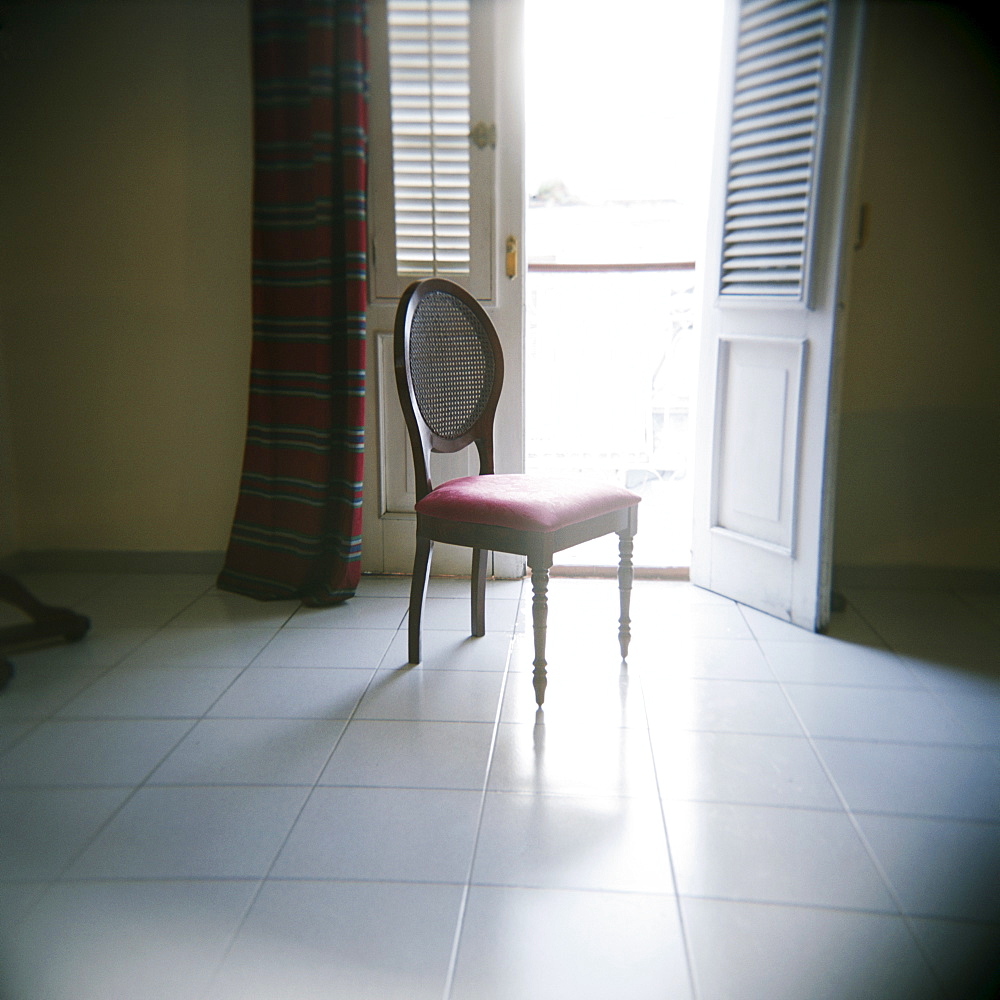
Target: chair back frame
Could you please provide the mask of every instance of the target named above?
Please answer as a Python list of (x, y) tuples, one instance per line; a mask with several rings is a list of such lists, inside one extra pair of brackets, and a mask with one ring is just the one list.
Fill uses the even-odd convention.
[[(414, 282), (404, 291), (396, 312), (394, 336), (394, 364), (397, 389), (410, 440), (415, 472), (417, 501), (433, 489), (429, 465), (431, 452), (455, 453), (475, 444), (479, 455), (481, 475), (494, 474), (494, 448), (493, 427), (504, 376), (503, 353), (494, 325), (479, 302), (462, 287), (447, 279), (433, 278)], [(421, 412), (411, 364), (411, 330), (421, 307), (429, 295), (447, 294), (466, 308), (479, 328), (477, 332), (487, 345), (493, 362), (492, 384), (485, 387), (487, 393), (478, 415), (469, 428), (454, 436), (441, 436), (430, 427)]]

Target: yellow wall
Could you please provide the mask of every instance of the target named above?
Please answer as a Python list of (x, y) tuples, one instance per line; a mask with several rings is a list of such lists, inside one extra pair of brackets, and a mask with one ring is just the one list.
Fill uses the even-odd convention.
[(5, 550), (222, 550), (227, 540), (242, 456), (250, 341), (250, 259), (251, 124), (248, 3), (244, 0), (37, 2), (5, 4), (0, 90), (3, 154), (0, 158), (0, 332), (9, 415), (4, 491), (14, 499), (0, 535)]
[(841, 565), (1000, 568), (1000, 258), (1000, 96), (997, 58), (979, 29), (943, 4), (880, 2), (871, 4), (869, 31), (869, 97), (860, 196), (870, 207), (869, 239), (853, 260), (837, 493), (835, 561)]

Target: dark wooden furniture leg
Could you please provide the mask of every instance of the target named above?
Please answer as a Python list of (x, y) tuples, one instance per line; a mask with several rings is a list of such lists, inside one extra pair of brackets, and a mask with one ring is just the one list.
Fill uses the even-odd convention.
[(409, 604), (408, 635), (408, 656), (410, 664), (418, 664), (421, 659), (421, 620), (430, 571), (433, 542), (424, 537), (417, 536), (415, 558), (411, 584)]
[(620, 598), (619, 641), (622, 660), (626, 661), (631, 636), (630, 627), (630, 598), (633, 580), (633, 566), (632, 562), (633, 544), (633, 537), (630, 531), (619, 532), (619, 545), (620, 561), (618, 575)]
[(488, 551), (480, 548), (474, 548), (472, 559), (472, 577), (471, 582), (472, 594), (471, 601), (472, 605), (471, 634), (477, 637), (485, 636), (486, 632), (485, 615), (485, 592)]
[(547, 682), (545, 652), (547, 617), (547, 589), (549, 578), (549, 566), (530, 566), (533, 592), (532, 611), (534, 638), (533, 684), (538, 707), (542, 707)]
[[(69, 609), (50, 606), (42, 603), (12, 576), (0, 572), (0, 601), (13, 605), (32, 619), (31, 623), (0, 628), (0, 649), (32, 643), (52, 638), (62, 638), (68, 641), (75, 641), (83, 637), (89, 629), (91, 624), (88, 618)], [(6, 685), (13, 673), (13, 667), (6, 658), (0, 658), (0, 690)]]

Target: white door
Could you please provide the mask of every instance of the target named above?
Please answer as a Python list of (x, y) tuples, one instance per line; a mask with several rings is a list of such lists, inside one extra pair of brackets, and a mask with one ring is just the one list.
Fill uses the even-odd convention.
[[(523, 338), (524, 294), (522, 246), (524, 230), (522, 20), (522, 0), (373, 0), (369, 8), (369, 283), (365, 482), (362, 566), (365, 572), (411, 572), (413, 559), (415, 490), (411, 456), (395, 388), (392, 338), (395, 309), (400, 294), (413, 279), (434, 275), (452, 278), (474, 293), (494, 321), (504, 350), (505, 380), (497, 416), (495, 461), (498, 473), (524, 471)], [(461, 454), (432, 456), (433, 482), (479, 472), (475, 448)], [(436, 544), (432, 570), (436, 574), (469, 574), (472, 550)], [(498, 577), (522, 576), (524, 559), (496, 553), (492, 570)]]
[(847, 291), (841, 278), (847, 218), (851, 217), (853, 141), (862, 5), (851, 0), (731, 0), (727, 3), (724, 44), (730, 56), (730, 81), (723, 88), (706, 257), (702, 347), (698, 393), (692, 582), (811, 630), (824, 627), (829, 614), (832, 477), (835, 469), (838, 329), (842, 325)]

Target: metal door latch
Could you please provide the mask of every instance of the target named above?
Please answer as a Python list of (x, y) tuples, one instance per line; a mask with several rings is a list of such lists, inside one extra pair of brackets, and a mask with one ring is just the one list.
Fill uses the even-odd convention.
[(492, 150), (496, 148), (497, 134), (496, 125), (487, 125), (484, 121), (479, 121), (470, 129), (470, 139), (477, 148), (484, 149), (488, 144)]
[(505, 273), (508, 278), (514, 278), (517, 273), (517, 239), (513, 236), (508, 236), (506, 243), (505, 268)]

